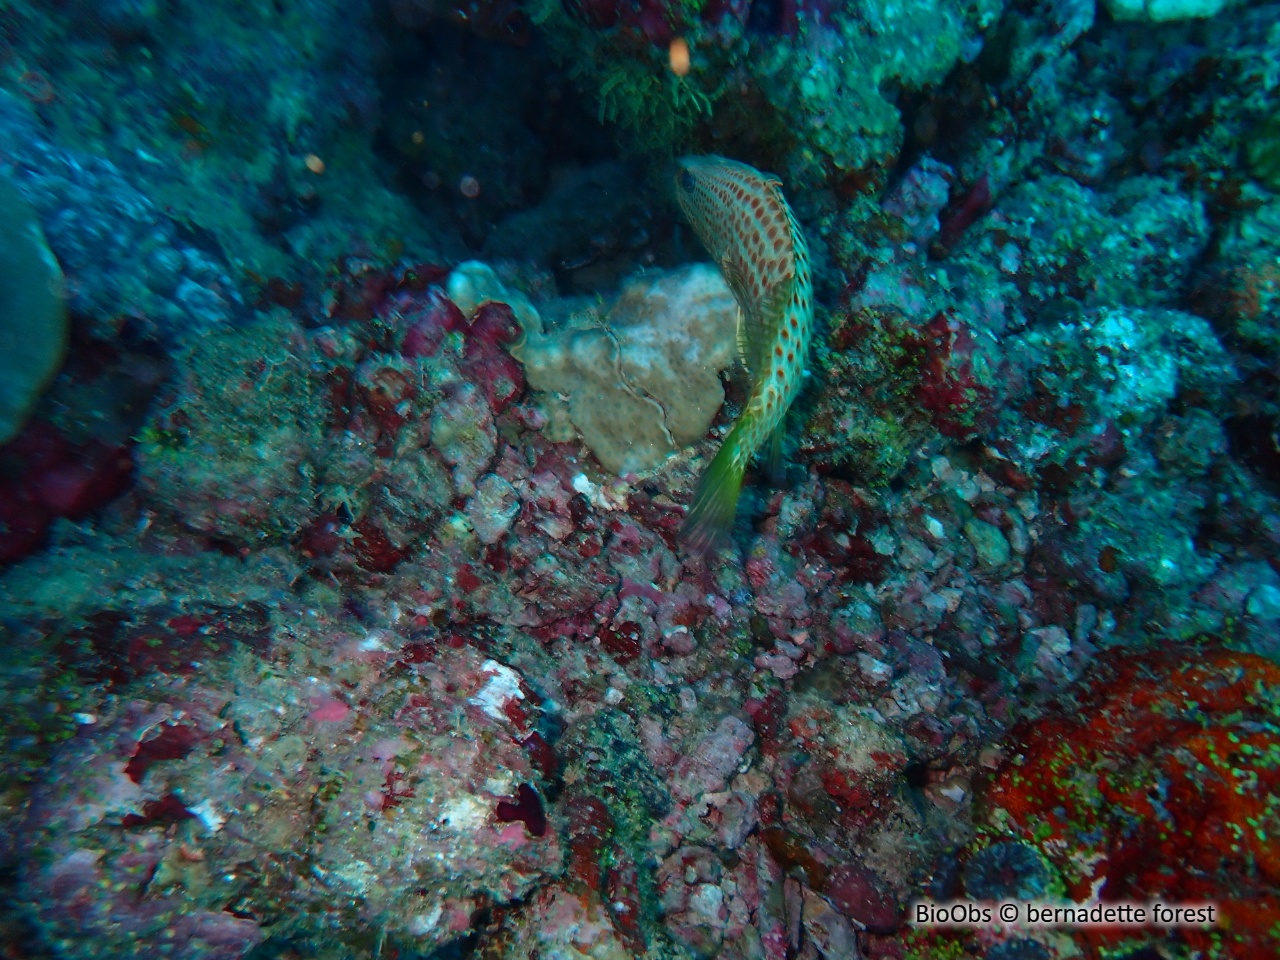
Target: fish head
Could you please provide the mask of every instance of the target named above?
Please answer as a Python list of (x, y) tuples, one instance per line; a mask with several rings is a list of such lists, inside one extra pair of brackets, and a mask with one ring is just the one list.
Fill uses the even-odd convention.
[(696, 206), (700, 187), (700, 179), (705, 176), (707, 167), (705, 162), (707, 158), (696, 156), (687, 156), (676, 161), (674, 181), (676, 199), (686, 216), (691, 218), (691, 209)]
[(676, 162), (675, 181), (677, 196), (691, 194), (697, 187), (696, 177), (691, 167), (690, 158), (685, 158)]
[(684, 194), (690, 194), (696, 191), (700, 174), (705, 176), (724, 160), (720, 157), (703, 155), (692, 155), (679, 158), (676, 162), (675, 179), (678, 196)]
[(788, 208), (781, 193), (779, 179), (740, 162), (713, 155), (684, 157), (677, 162), (675, 188), (679, 206), (713, 260), (720, 266), (729, 285), (748, 318), (758, 312), (769, 289), (783, 290), (780, 284), (789, 283), (795, 272), (795, 247)]
[(719, 260), (727, 241), (727, 217), (731, 208), (725, 191), (727, 174), (731, 174), (737, 165), (719, 156), (702, 155), (681, 157), (676, 163), (674, 179), (675, 197), (683, 213), (714, 259)]

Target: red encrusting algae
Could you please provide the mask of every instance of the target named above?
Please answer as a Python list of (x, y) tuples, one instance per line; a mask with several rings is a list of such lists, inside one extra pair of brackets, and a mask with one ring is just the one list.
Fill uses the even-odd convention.
[[(1103, 660), (1106, 678), (1096, 680), (1072, 707), (1016, 731), (1010, 759), (981, 791), (986, 820), (1034, 842), (1061, 871), (1073, 900), (1087, 900), (1217, 904), (1221, 920), (1214, 928), (1184, 928), (1179, 934), (1185, 943), (1212, 956), (1261, 957), (1271, 950), (1280, 913), (1280, 846), (1273, 841), (1280, 818), (1280, 667), (1258, 656), (1226, 650), (1198, 650), (1177, 646), (1150, 655), (1114, 655)], [(1078, 941), (1094, 956), (1143, 935), (1115, 927), (1076, 930)], [(1212, 952), (1225, 942), (1228, 954)]]

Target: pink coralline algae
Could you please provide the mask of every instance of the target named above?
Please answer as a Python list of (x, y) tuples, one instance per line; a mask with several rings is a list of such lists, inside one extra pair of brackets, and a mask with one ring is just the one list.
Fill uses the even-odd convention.
[(943, 212), (940, 230), (937, 239), (937, 244), (945, 251), (954, 246), (968, 228), (991, 207), (992, 200), (989, 175), (983, 174), (968, 190), (963, 193)]
[(422, 301), (414, 304), (413, 311), (404, 315), (404, 323), (409, 326), (401, 342), (400, 351), (406, 357), (432, 357), (439, 354), (446, 335), (464, 330), (468, 322), (459, 309), (444, 293), (439, 287), (432, 287)]
[(726, 716), (696, 747), (692, 753), (681, 758), (675, 766), (672, 788), (677, 799), (689, 800), (704, 793), (722, 789), (730, 773), (734, 771), (755, 738), (751, 730), (741, 719)]
[(459, 333), (464, 342), (460, 368), (464, 376), (481, 385), (494, 412), (502, 413), (524, 389), (523, 369), (503, 348), (518, 339), (520, 330), (510, 308), (504, 303), (490, 302), (483, 305), (469, 321), (438, 287), (431, 287), (423, 304), (416, 304), (404, 321), (410, 325), (401, 342), (401, 353), (407, 358), (436, 356), (440, 351), (445, 335)]
[(916, 392), (918, 403), (930, 414), (937, 429), (946, 436), (962, 440), (971, 439), (990, 425), (995, 392), (987, 370), (985, 380), (974, 364), (983, 364), (987, 358), (978, 353), (973, 331), (953, 315), (943, 311), (930, 320), (920, 333), (918, 343), (921, 354), (920, 377)]
[(517, 340), (520, 335), (519, 326), (510, 308), (506, 304), (490, 302), (481, 306), (465, 333), (465, 344), (460, 368), (464, 375), (483, 385), (487, 398), (495, 413), (502, 413), (522, 393), (525, 383), (522, 368), (503, 348)]
[(38, 420), (28, 424), (11, 442), (0, 448), (0, 462), (6, 466), (0, 482), (0, 565), (11, 563), (35, 551), (44, 541), (49, 525), (57, 518), (80, 520), (111, 502), (129, 488), (133, 481), (134, 463), (131, 448), (94, 439), (75, 443), (52, 425)]
[[(558, 865), (560, 854), (535, 785), (544, 781), (526, 746), (540, 711), (518, 673), (463, 646), (433, 648), (426, 657), (404, 658), (380, 645), (346, 648), (317, 633), (307, 676), (290, 679), (261, 669), (265, 661), (228, 659), (208, 666), (198, 681), (177, 676), (152, 682), (145, 699), (130, 699), (79, 737), (33, 797), (21, 844), (28, 854), (23, 887), (40, 922), (58, 930), (67, 956), (88, 956), (105, 947), (134, 956), (239, 957), (272, 930), (294, 926), (297, 912), (310, 913), (309, 930), (327, 929), (339, 939), (357, 919), (423, 945), (448, 943), (470, 927), (470, 914), (484, 903), (516, 898)], [(255, 837), (273, 837), (266, 857)]]

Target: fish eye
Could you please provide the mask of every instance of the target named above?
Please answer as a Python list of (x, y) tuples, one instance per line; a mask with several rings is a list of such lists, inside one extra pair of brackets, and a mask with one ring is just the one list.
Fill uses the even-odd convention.
[(682, 169), (679, 176), (678, 181), (681, 189), (687, 192), (692, 192), (695, 186), (695, 179), (691, 172), (687, 169)]

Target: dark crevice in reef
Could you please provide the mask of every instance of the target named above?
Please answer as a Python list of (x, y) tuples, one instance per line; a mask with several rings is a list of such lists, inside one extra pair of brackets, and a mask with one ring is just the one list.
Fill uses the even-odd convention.
[(600, 121), (596, 106), (577, 90), (565, 71), (551, 60), (536, 34), (512, 36), (433, 19), (412, 30), (388, 18), (382, 28), (389, 47), (379, 74), (380, 111), (375, 147), (388, 181), (445, 234), (440, 245), (454, 257), (513, 261), (550, 274), (561, 294), (590, 294), (615, 290), (621, 280), (643, 266), (671, 267), (688, 259), (689, 244), (682, 242), (668, 188), (668, 163), (622, 152), (615, 129)]

